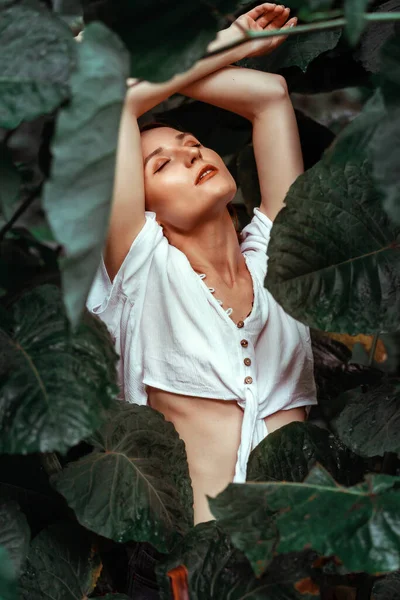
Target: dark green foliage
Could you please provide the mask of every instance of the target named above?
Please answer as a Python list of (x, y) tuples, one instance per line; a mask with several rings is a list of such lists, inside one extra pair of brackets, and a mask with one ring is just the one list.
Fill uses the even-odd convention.
[(41, 600), (47, 595), (48, 589), (59, 600), (73, 600), (87, 596), (94, 588), (97, 577), (101, 569), (101, 562), (91, 540), (90, 534), (75, 524), (59, 522), (44, 530), (33, 540), (27, 558), (26, 567), (21, 576), (19, 584), (20, 600)]
[(303, 483), (271, 482), (263, 483), (229, 484), (227, 488), (214, 499), (209, 499), (210, 507), (220, 526), (230, 534), (233, 543), (246, 553), (256, 573), (272, 560), (272, 553), (274, 549), (280, 553), (299, 551), (307, 547), (327, 556), (337, 555), (349, 570), (376, 573), (398, 569), (400, 565), (400, 554), (396, 532), (400, 522), (399, 496), (400, 492), (400, 478), (386, 475), (367, 475), (366, 481), (350, 488), (340, 487), (322, 467), (316, 465)]
[(299, 320), (319, 329), (355, 334), (397, 330), (400, 310), (400, 255), (398, 244), (400, 229), (391, 223), (383, 210), (381, 197), (376, 191), (369, 175), (370, 165), (366, 162), (349, 162), (343, 167), (327, 165), (322, 161), (296, 180), (286, 196), (286, 206), (275, 219), (269, 248), (270, 258), (266, 285), (287, 312)]
[(14, 128), (20, 123), (50, 112), (59, 106), (61, 102), (69, 97), (69, 78), (75, 63), (76, 45), (67, 26), (45, 9), (38, 0), (10, 1), (1, 10), (0, 33), (0, 45), (2, 49), (0, 57), (0, 126), (10, 129)]
[(362, 480), (366, 470), (366, 465), (360, 457), (354, 454), (336, 438), (333, 434), (310, 423), (293, 422), (268, 435), (250, 454), (246, 480), (251, 481), (303, 481), (316, 462), (320, 463), (333, 477), (339, 483), (349, 486)]
[(10, 328), (0, 330), (0, 365), (2, 402), (0, 406), (1, 452), (22, 454), (56, 450), (63, 453), (94, 431), (104, 419), (104, 409), (108, 407), (116, 390), (115, 379), (115, 368), (116, 356), (105, 326), (92, 316), (86, 314), (75, 334), (69, 334), (67, 320), (63, 312), (61, 296), (56, 287), (42, 286), (26, 294), (13, 304), (10, 310)]
[(166, 421), (162, 415), (148, 407), (118, 403), (108, 412), (106, 424), (91, 438), (94, 449), (92, 453), (69, 465), (61, 472), (52, 478), (53, 485), (66, 499), (75, 512), (80, 523), (96, 533), (119, 542), (134, 540), (151, 542), (161, 553), (170, 550), (181, 534), (187, 531), (193, 524), (193, 498), (184, 445), (176, 433), (172, 424)]

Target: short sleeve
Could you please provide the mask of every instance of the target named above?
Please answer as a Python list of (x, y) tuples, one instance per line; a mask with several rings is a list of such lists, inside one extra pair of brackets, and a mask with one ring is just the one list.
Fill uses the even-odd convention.
[(268, 260), (267, 251), (270, 238), (270, 232), (274, 223), (256, 206), (253, 211), (254, 215), (251, 221), (241, 232), (242, 240), (240, 246), (241, 252), (250, 258), (255, 268), (260, 279), (264, 281), (267, 271), (267, 264)]
[(118, 319), (118, 306), (128, 298), (133, 303), (144, 280), (147, 276), (153, 254), (157, 246), (164, 238), (162, 228), (156, 221), (156, 213), (149, 211), (145, 211), (145, 224), (135, 238), (120, 268), (112, 283), (105, 267), (103, 256), (102, 258), (90, 291), (87, 302), (87, 308), (92, 312), (100, 316), (106, 323), (112, 334)]

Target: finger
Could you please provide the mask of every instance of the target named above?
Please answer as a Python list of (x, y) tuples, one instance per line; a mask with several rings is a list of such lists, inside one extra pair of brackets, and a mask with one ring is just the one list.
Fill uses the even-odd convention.
[[(288, 29), (296, 26), (297, 24), (297, 17), (294, 17), (288, 21), (282, 28), (283, 29)], [(273, 38), (275, 42), (275, 47), (277, 47), (283, 43), (287, 38), (289, 36), (278, 36), (275, 38)]]
[(268, 12), (273, 11), (277, 5), (274, 3), (265, 3), (258, 6), (246, 13), (245, 14), (254, 20), (256, 20), (265, 13)]
[(290, 13), (290, 9), (289, 8), (285, 8), (281, 13), (276, 15), (272, 21), (268, 24), (269, 29), (277, 28), (282, 28), (286, 23)]
[(285, 8), (281, 5), (275, 5), (273, 10), (267, 12), (262, 15), (257, 19), (256, 24), (262, 28), (264, 29), (266, 26), (273, 22), (274, 19), (282, 14)]

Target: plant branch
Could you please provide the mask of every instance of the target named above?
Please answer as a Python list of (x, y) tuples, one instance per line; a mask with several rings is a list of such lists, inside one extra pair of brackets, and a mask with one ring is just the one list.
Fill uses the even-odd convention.
[[(269, 37), (298, 35), (316, 31), (320, 31), (332, 29), (343, 28), (347, 23), (346, 18), (338, 18), (325, 21), (303, 25), (299, 25), (290, 29), (286, 28), (270, 31), (256, 32), (249, 30), (247, 32), (247, 37), (205, 54), (202, 58), (208, 58), (224, 52), (241, 45), (251, 40), (260, 39), (264, 39)], [(364, 16), (366, 22), (388, 22), (400, 20), (400, 12), (382, 12), (380, 13), (365, 13)]]
[(4, 238), (7, 232), (11, 229), (14, 224), (18, 219), (27, 209), (34, 201), (37, 197), (37, 189), (35, 189), (22, 203), (15, 212), (11, 218), (3, 227), (0, 231), (0, 242)]
[(374, 357), (378, 340), (380, 332), (376, 332), (373, 338), (372, 344), (369, 357), (368, 366), (372, 366), (374, 359)]

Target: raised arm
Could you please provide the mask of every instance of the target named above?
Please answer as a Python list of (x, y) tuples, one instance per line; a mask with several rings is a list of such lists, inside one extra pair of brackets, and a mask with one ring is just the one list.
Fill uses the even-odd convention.
[[(131, 86), (127, 93), (120, 122), (119, 135), (110, 222), (104, 255), (105, 264), (111, 280), (115, 277), (132, 243), (144, 225), (145, 219), (145, 202), (143, 162), (137, 118), (176, 92), (198, 80), (228, 65), (241, 59), (249, 53), (255, 45), (260, 46), (259, 42), (247, 42), (242, 45), (225, 52), (199, 61), (187, 72), (176, 76), (164, 84), (154, 84), (147, 82), (136, 83), (130, 79)], [(210, 44), (208, 50), (215, 50), (243, 37), (243, 32), (235, 24), (219, 33), (216, 40)], [(265, 11), (265, 6), (277, 7), (269, 4), (257, 8), (252, 12), (262, 15)], [(275, 12), (280, 13), (283, 9), (279, 7)]]

